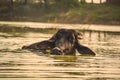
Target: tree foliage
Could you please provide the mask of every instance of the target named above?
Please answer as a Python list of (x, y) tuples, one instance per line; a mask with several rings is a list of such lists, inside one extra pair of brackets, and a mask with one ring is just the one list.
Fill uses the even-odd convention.
[(120, 0), (106, 0), (107, 5), (108, 4), (112, 4), (117, 5), (115, 4), (120, 5)]
[[(41, 6), (42, 5), (44, 5), (45, 9), (49, 7), (49, 6), (54, 4), (55, 5), (59, 7), (66, 7), (64, 8), (68, 7), (67, 8), (71, 7), (75, 7), (79, 6), (79, 1), (77, 0), (0, 0), (0, 5), (3, 5), (3, 3), (5, 7), (6, 6), (9, 4), (10, 5), (16, 4), (14, 5), (18, 4), (30, 5), (32, 3), (32, 4), (36, 1), (38, 1), (40, 4), (42, 2)], [(51, 3), (52, 3), (52, 4), (51, 5)], [(30, 3), (30, 4), (29, 4), (29, 3)]]
[(55, 0), (55, 3), (60, 7), (75, 7), (79, 6), (79, 1), (77, 0)]
[(87, 1), (85, 0), (81, 0), (81, 3), (85, 3)]

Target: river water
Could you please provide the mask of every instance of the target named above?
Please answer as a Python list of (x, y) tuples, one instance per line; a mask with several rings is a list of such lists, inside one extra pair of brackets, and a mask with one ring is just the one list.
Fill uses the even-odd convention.
[(80, 56), (78, 52), (76, 56), (53, 56), (48, 54), (44, 54), (40, 52), (32, 52), (24, 50), (20, 50), (23, 45), (27, 45), (32, 43), (48, 39), (54, 34), (45, 33), (29, 32), (24, 33), (18, 32), (10, 32), (12, 33), (4, 32), (0, 32), (0, 80), (48, 80), (120, 80), (120, 33), (118, 32), (108, 32), (88, 31), (81, 31), (84, 36), (83, 35), (83, 40), (79, 41), (82, 42), (80, 43), (87, 46), (93, 50), (97, 55), (95, 57), (89, 56)]

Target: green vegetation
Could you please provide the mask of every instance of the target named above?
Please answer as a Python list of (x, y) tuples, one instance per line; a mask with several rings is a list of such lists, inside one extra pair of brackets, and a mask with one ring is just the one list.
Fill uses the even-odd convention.
[(46, 22), (49, 21), (53, 22), (68, 23), (80, 23), (95, 24), (120, 24), (120, 7), (118, 6), (108, 5), (90, 4), (82, 4), (79, 7), (75, 8), (70, 8), (69, 10), (65, 11), (66, 10), (58, 11), (56, 10), (58, 9), (52, 10), (52, 11), (48, 13), (43, 15), (42, 20)]
[[(55, 28), (46, 28), (48, 29), (41, 28), (37, 28), (23, 27), (16, 26), (4, 25), (0, 25), (0, 32), (7, 33), (13, 34), (11, 35), (13, 36), (8, 36), (9, 37), (17, 37), (18, 36), (19, 38), (19, 34), (30, 32), (36, 32), (41, 33), (52, 34), (56, 32), (58, 30)], [(8, 37), (3, 35), (0, 35), (0, 36), (4, 37)]]
[(65, 15), (66, 19), (67, 19), (66, 21), (72, 20), (70, 21), (73, 22), (80, 23), (78, 22), (83, 23), (91, 23), (106, 24), (116, 24), (118, 23), (119, 25), (120, 17), (120, 13), (119, 15), (120, 11), (120, 7), (116, 6), (102, 5), (97, 5), (89, 4), (85, 4), (87, 5), (82, 5), (78, 8), (77, 9), (73, 9), (66, 13), (68, 15)]
[(103, 4), (92, 4), (80, 3), (76, 2), (79, 0), (66, 0), (62, 1), (58, 0), (55, 0), (55, 2), (49, 2), (49, 4), (43, 5), (43, 6), (39, 4), (29, 4), (23, 5), (13, 4), (15, 5), (11, 8), (8, 8), (4, 6), (2, 7), (0, 7), (0, 20), (20, 21), (34, 21), (45, 22), (62, 23), (74, 23), (91, 24), (109, 24), (120, 25), (120, 6), (111, 5)]

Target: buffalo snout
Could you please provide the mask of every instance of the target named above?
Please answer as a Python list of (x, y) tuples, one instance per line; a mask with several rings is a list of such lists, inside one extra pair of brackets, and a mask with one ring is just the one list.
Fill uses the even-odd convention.
[(56, 47), (51, 50), (51, 54), (56, 55), (62, 55), (62, 53), (63, 53), (61, 49), (57, 47)]

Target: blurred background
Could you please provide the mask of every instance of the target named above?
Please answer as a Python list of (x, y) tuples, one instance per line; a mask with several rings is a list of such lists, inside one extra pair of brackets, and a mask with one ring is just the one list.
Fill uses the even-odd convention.
[(61, 23), (74, 23), (91, 24), (108, 24), (119, 25), (120, 23), (120, 0), (0, 0), (0, 20), (9, 21), (31, 21), (44, 22)]

